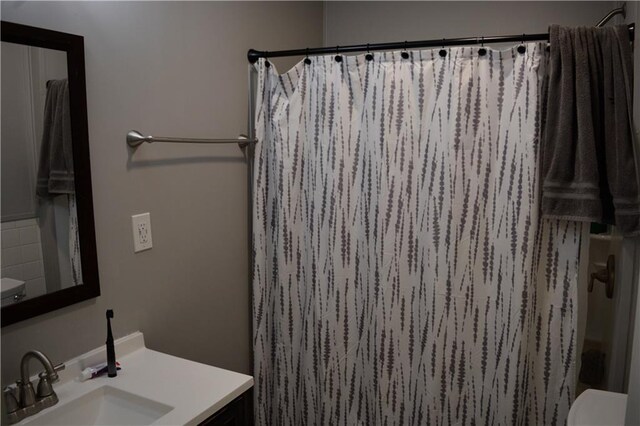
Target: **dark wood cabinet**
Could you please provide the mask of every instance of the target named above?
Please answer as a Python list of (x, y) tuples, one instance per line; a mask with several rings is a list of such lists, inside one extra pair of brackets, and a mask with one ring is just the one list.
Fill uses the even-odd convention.
[(252, 388), (235, 399), (210, 417), (201, 422), (199, 426), (251, 426), (254, 424), (253, 419), (253, 399)]

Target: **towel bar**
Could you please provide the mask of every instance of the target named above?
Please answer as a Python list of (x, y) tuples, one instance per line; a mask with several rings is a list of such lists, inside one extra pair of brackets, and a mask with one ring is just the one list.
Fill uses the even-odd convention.
[(258, 143), (257, 139), (251, 139), (241, 134), (237, 139), (209, 139), (189, 138), (163, 137), (145, 136), (138, 131), (132, 130), (127, 133), (126, 140), (128, 146), (135, 148), (146, 142), (149, 143), (159, 142), (170, 143), (192, 143), (215, 144), (237, 143), (242, 148), (251, 143)]

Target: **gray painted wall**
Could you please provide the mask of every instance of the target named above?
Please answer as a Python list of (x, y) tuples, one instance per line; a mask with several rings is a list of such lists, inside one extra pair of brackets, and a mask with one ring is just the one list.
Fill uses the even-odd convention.
[[(130, 155), (123, 138), (128, 130), (135, 129), (156, 135), (203, 137), (234, 137), (247, 129), (247, 70), (246, 51), (250, 48), (273, 50), (322, 44), (322, 2), (196, 2), (52, 3), (1, 2), (1, 19), (85, 36), (86, 67), (89, 129), (98, 255), (103, 296), (1, 329), (2, 383), (17, 379), (20, 356), (30, 348), (41, 349), (58, 363), (105, 343), (105, 310), (112, 307), (115, 312), (114, 330), (117, 338), (137, 330), (143, 331), (149, 348), (234, 370), (248, 373), (250, 351), (247, 258), (247, 203), (246, 166), (238, 146), (147, 145)], [(154, 246), (151, 250), (134, 255), (130, 215), (150, 211)], [(284, 69), (296, 60), (283, 60), (275, 63)]]
[(522, 2), (518, 1), (490, 2), (479, 1), (463, 2), (422, 2), (368, 1), (356, 2), (328, 1), (325, 7), (325, 44), (330, 46), (365, 43), (446, 38), (546, 32), (550, 23), (569, 25), (595, 25), (615, 4), (608, 1)]

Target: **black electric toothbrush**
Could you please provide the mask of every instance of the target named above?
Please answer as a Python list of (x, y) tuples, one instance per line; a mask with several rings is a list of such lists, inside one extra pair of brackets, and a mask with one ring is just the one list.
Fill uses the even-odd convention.
[(117, 370), (115, 353), (114, 342), (112, 332), (110, 319), (114, 317), (113, 309), (109, 309), (106, 311), (107, 325), (107, 338), (106, 342), (107, 362), (108, 377), (117, 377)]

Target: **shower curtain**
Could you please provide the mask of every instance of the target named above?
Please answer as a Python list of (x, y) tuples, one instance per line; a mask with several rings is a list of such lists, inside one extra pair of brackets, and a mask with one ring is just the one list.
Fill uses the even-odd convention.
[(333, 56), (315, 57), (282, 75), (258, 61), (257, 143), (254, 176), (254, 275), (253, 288), (256, 420), (261, 425), (335, 425), (563, 424), (573, 398), (577, 275), (582, 225), (576, 222), (544, 220), (539, 215), (540, 186), (538, 170), (546, 56), (544, 44), (530, 43), (522, 55), (514, 48), (479, 56), (477, 48), (452, 48), (444, 58), (436, 50), (412, 51), (405, 60), (400, 52), (376, 53), (370, 62), (362, 55), (335, 60)]

